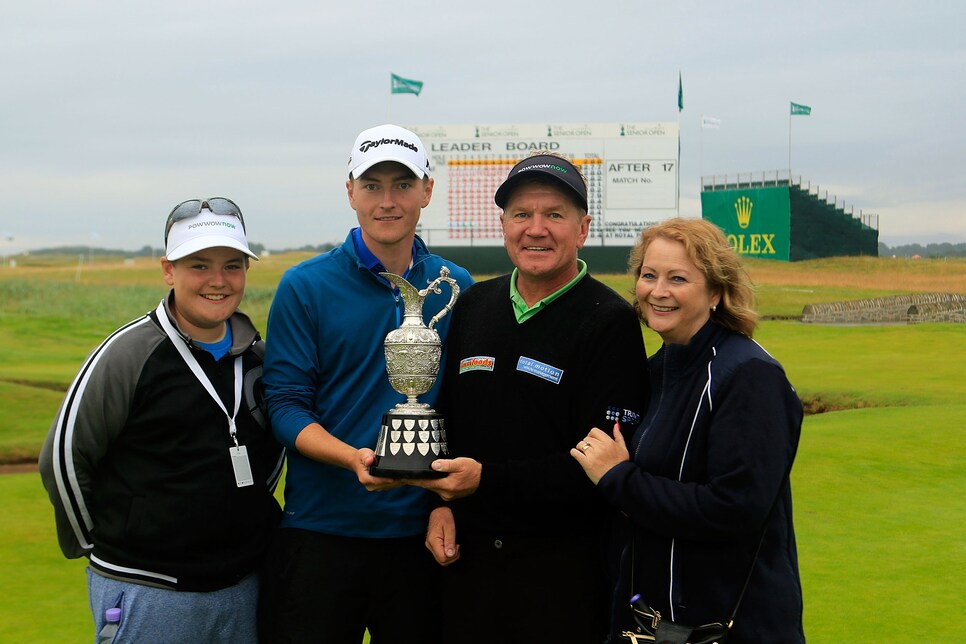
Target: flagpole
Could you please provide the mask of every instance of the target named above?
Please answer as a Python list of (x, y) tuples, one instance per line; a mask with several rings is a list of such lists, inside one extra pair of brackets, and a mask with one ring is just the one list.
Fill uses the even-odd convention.
[(677, 216), (680, 217), (680, 175), (681, 153), (681, 122), (680, 109), (677, 116), (678, 132), (678, 156), (676, 168), (677, 172), (676, 176), (677, 192), (676, 202), (677, 212)]
[(679, 68), (679, 80), (678, 103), (677, 121), (678, 139), (678, 152), (676, 168), (676, 208), (677, 216), (680, 217), (680, 176), (681, 154), (681, 113), (683, 109), (683, 86), (681, 72)]
[(792, 181), (791, 148), (791, 122), (792, 124), (791, 115), (792, 110), (791, 107), (791, 103), (790, 101), (788, 110), (789, 114), (788, 137), (788, 178), (789, 186), (791, 186)]
[(392, 74), (391, 72), (390, 85), (390, 90), (387, 95), (387, 123), (392, 123), (391, 112), (392, 85)]
[(701, 128), (699, 134), (699, 181), (701, 185), (699, 186), (700, 190), (703, 190), (703, 132), (705, 128), (703, 120), (704, 117), (702, 115), (702, 121)]

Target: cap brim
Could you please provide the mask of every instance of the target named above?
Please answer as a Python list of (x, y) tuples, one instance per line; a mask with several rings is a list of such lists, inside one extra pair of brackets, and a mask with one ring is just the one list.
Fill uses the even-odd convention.
[(498, 207), (504, 210), (511, 196), (512, 191), (523, 181), (534, 176), (534, 173), (538, 173), (541, 178), (548, 178), (561, 187), (566, 192), (574, 196), (579, 204), (581, 204), (584, 210), (588, 211), (588, 203), (582, 194), (569, 183), (553, 173), (540, 170), (531, 170), (519, 173), (505, 180), (499, 187), (494, 196), (494, 201)]
[(207, 235), (194, 238), (185, 242), (166, 255), (167, 261), (175, 261), (205, 249), (217, 247), (225, 247), (235, 249), (241, 251), (249, 257), (257, 261), (259, 258), (245, 245), (234, 238), (220, 235)]
[(350, 176), (357, 178), (363, 174), (369, 169), (375, 165), (386, 162), (393, 162), (401, 164), (411, 170), (418, 179), (425, 179), (428, 175), (427, 171), (404, 159), (395, 157), (381, 157), (383, 158), (374, 159), (361, 163), (350, 171)]

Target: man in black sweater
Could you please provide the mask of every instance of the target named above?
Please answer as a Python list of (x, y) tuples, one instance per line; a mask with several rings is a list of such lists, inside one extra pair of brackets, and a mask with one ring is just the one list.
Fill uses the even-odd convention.
[(606, 508), (568, 451), (592, 427), (620, 424), (632, 433), (649, 401), (646, 357), (639, 322), (627, 301), (588, 274), (586, 264), (576, 257), (589, 232), (586, 185), (577, 167), (561, 156), (542, 154), (519, 161), (496, 193), (507, 252), (515, 268), (513, 273), (477, 284), (458, 300), (451, 325), (439, 409), (446, 415), (450, 451), (456, 458), (435, 460), (433, 468), (448, 475), (444, 478), (409, 482), (435, 490), (445, 502), (431, 514), (426, 545), (445, 568), (441, 615), (447, 643), (549, 641), (583, 643), (602, 640), (606, 625), (607, 584), (603, 566)]

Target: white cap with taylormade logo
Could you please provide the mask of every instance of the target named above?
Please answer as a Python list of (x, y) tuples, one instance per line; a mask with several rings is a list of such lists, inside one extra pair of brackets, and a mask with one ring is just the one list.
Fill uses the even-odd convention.
[(177, 221), (173, 225), (168, 234), (165, 256), (168, 261), (174, 261), (208, 248), (217, 247), (229, 247), (240, 251), (258, 261), (258, 257), (249, 249), (243, 224), (237, 217), (230, 215), (217, 215), (204, 208), (198, 215)]
[(396, 162), (410, 168), (419, 180), (428, 176), (429, 164), (425, 148), (417, 135), (410, 131), (395, 125), (387, 124), (368, 129), (359, 134), (351, 150), (348, 165), (350, 177), (357, 178), (375, 164), (388, 161)]

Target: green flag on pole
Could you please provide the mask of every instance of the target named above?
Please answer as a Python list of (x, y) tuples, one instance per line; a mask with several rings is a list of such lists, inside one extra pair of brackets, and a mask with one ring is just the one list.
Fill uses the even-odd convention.
[(811, 110), (810, 106), (798, 104), (791, 101), (790, 106), (790, 115), (810, 115)]
[(682, 81), (681, 74), (679, 71), (679, 77), (678, 100), (678, 108), (680, 113), (683, 109), (684, 105), (683, 96), (683, 86)]
[(395, 74), (391, 74), (391, 94), (402, 94), (409, 93), (419, 95), (423, 86), (423, 82), (404, 78)]

